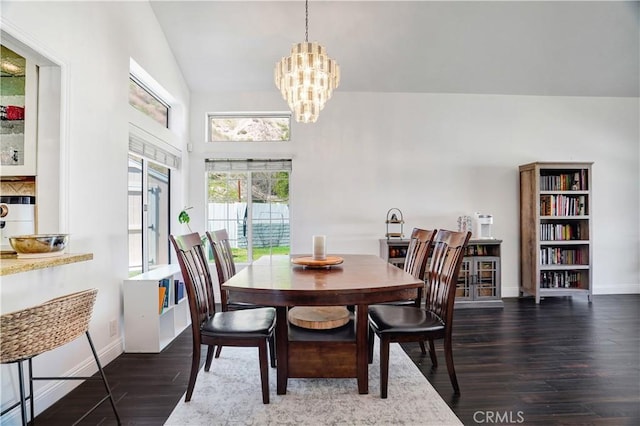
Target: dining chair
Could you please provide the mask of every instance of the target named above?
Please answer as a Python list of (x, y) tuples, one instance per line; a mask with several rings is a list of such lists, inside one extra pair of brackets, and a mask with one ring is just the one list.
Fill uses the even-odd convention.
[[(245, 309), (250, 309), (262, 307), (254, 304), (238, 301), (234, 301), (230, 300), (228, 293), (222, 286), (227, 280), (236, 274), (236, 268), (230, 243), (228, 233), (226, 229), (221, 229), (211, 232), (207, 231), (205, 234), (211, 246), (218, 279), (218, 285), (221, 297), (221, 306), (223, 312)], [(269, 342), (270, 366), (276, 368), (275, 347), (275, 335), (272, 335)], [(217, 346), (215, 354), (215, 358), (219, 358), (223, 346)]]
[[(411, 274), (417, 279), (424, 280), (425, 272), (429, 257), (431, 253), (433, 239), (437, 230), (427, 230), (418, 228), (414, 228), (411, 234), (404, 264), (404, 271)], [(388, 302), (390, 304), (407, 306), (411, 306), (415, 305), (415, 298), (408, 300), (404, 300)]]
[(430, 260), (425, 275), (425, 306), (400, 306), (380, 304), (369, 306), (369, 360), (372, 361), (374, 333), (380, 340), (380, 380), (381, 398), (387, 398), (389, 365), (389, 347), (391, 343), (428, 341), (430, 358), (434, 367), (438, 365), (433, 340), (443, 338), (445, 356), (448, 372), (455, 394), (459, 395), (460, 391), (455, 371), (452, 352), (452, 323), (456, 284), (465, 249), (471, 236), (471, 232), (457, 232), (445, 230), (438, 230), (433, 240), (433, 247)]
[[(35, 402), (33, 384), (34, 380), (101, 380), (107, 394), (73, 424), (79, 423), (108, 399), (109, 400), (118, 425), (121, 423), (114, 399), (88, 330), (98, 289), (88, 289), (52, 299), (39, 305), (4, 314), (0, 318), (0, 334), (2, 343), (0, 347), (0, 363), (5, 364), (17, 363), (20, 400), (1, 412), (1, 416), (20, 405), (21, 409), (22, 425), (29, 424), (27, 417), (27, 402), (29, 399), (31, 424), (35, 423), (34, 414)], [(81, 376), (51, 377), (33, 376), (32, 360), (36, 356), (62, 346), (79, 338), (83, 333), (86, 337), (100, 375), (87, 377)], [(29, 395), (26, 395), (23, 370), (23, 364), (27, 360), (27, 375), (29, 379)]]
[(207, 257), (199, 233), (192, 233), (180, 236), (169, 236), (176, 253), (185, 284), (190, 312), (193, 346), (191, 371), (185, 401), (190, 402), (200, 366), (201, 345), (207, 345), (207, 353), (204, 369), (206, 373), (210, 370), (215, 346), (258, 347), (263, 404), (269, 404), (267, 342), (274, 333), (276, 317), (275, 308), (260, 308), (217, 312), (213, 284)]

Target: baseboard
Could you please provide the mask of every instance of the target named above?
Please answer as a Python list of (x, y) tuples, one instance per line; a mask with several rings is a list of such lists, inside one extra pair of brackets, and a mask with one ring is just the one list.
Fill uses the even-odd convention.
[(640, 294), (640, 283), (627, 283), (629, 284), (624, 284), (598, 285), (594, 285), (593, 292), (594, 295), (601, 295), (624, 294)]

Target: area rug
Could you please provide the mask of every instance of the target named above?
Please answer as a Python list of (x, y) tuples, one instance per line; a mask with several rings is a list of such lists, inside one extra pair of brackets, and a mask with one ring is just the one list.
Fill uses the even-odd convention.
[(184, 394), (165, 424), (178, 426), (195, 425), (357, 425), (463, 425), (398, 344), (391, 344), (388, 399), (381, 399), (379, 395), (379, 364), (376, 338), (375, 358), (369, 369), (369, 395), (358, 394), (356, 379), (288, 379), (287, 395), (276, 395), (276, 370), (270, 368), (270, 404), (262, 404), (257, 348), (224, 347), (219, 359), (214, 359), (210, 372), (199, 371), (191, 402), (184, 403)]

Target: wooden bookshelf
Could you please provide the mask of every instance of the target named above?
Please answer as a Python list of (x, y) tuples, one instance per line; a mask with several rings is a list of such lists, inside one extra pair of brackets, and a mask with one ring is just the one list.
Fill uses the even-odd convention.
[(592, 225), (591, 221), (592, 201), (592, 162), (536, 162), (520, 166), (520, 292), (522, 296), (528, 295), (534, 296), (537, 304), (543, 297), (585, 295), (591, 302), (592, 292)]

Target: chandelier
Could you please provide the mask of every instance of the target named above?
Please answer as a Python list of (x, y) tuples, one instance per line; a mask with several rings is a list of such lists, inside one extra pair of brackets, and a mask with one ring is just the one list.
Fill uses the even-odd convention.
[(327, 55), (325, 48), (316, 42), (308, 43), (308, 0), (305, 0), (305, 42), (293, 44), (289, 57), (283, 57), (275, 66), (275, 83), (294, 114), (296, 121), (304, 123), (315, 122), (320, 112), (324, 107), (325, 103), (331, 98), (333, 90), (338, 87), (340, 80), (340, 70), (338, 64)]

